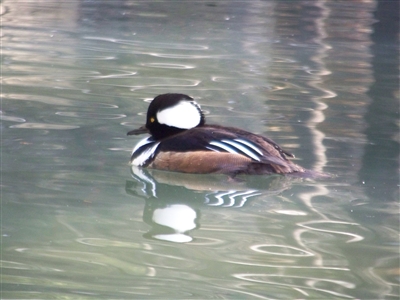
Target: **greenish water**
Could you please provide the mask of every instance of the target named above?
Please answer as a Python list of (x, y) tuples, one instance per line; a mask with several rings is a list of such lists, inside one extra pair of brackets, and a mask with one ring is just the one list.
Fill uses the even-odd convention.
[[(396, 2), (256, 1), (183, 2), (179, 1), (2, 1), (1, 6), (2, 33), (1, 141), (1, 299), (253, 299), (399, 299), (399, 148), (398, 19)], [(334, 179), (316, 181), (275, 176), (251, 176), (232, 183), (225, 176), (176, 174), (129, 169), (130, 150), (141, 137), (127, 137), (126, 132), (143, 124), (148, 103), (155, 95), (167, 92), (188, 93), (202, 105), (208, 122), (238, 127), (269, 136), (297, 157), (295, 162), (307, 168), (334, 174)]]

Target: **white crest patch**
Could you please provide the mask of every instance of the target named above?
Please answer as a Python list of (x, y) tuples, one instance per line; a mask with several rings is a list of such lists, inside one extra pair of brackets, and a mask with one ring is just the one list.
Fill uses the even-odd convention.
[(180, 101), (174, 106), (157, 112), (157, 119), (159, 123), (173, 127), (184, 129), (190, 129), (195, 127), (200, 124), (201, 119), (200, 106), (194, 101)]

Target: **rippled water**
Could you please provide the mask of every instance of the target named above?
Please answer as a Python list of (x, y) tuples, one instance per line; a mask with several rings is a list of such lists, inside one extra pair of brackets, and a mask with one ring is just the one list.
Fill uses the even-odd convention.
[[(233, 2), (129, 1), (3, 1), (1, 5), (2, 28), (1, 177), (1, 299), (155, 299), (257, 298), (266, 299), (399, 299), (399, 141), (398, 32), (397, 1), (238, 1)], [(143, 124), (148, 104), (155, 95), (166, 92), (188, 93), (201, 104), (210, 123), (232, 125), (269, 136), (297, 157), (296, 162), (305, 167), (334, 174), (334, 179), (317, 181), (277, 176), (244, 176), (234, 182), (221, 175), (187, 175), (132, 169), (127, 165), (132, 147), (142, 137), (127, 137), (126, 132)]]

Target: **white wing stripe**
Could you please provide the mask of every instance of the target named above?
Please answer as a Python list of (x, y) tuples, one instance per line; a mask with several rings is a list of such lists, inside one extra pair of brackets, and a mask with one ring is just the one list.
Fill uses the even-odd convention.
[(207, 149), (211, 150), (215, 152), (221, 152), (219, 150), (212, 147), (204, 147)]
[(210, 142), (209, 144), (220, 148), (228, 152), (236, 154), (240, 154), (233, 148), (232, 148), (228, 145), (221, 142), (215, 141)]
[[(224, 150), (230, 153), (239, 154), (243, 154), (243, 153), (254, 160), (259, 161), (260, 161), (260, 158), (253, 152), (260, 153), (258, 154), (262, 155), (262, 152), (260, 150), (250, 143), (246, 141), (244, 141), (240, 139), (236, 139), (234, 140), (229, 140), (213, 141), (209, 143), (212, 146), (214, 146)], [(214, 151), (219, 152), (218, 149), (217, 149), (210, 147), (205, 147), (208, 149)], [(252, 149), (254, 152), (251, 151)]]
[[(235, 147), (244, 153), (248, 156), (257, 161), (260, 161), (259, 157), (258, 157), (252, 152), (245, 147), (239, 143), (231, 140), (222, 140), (222, 142), (229, 144)], [(253, 149), (252, 147), (251, 149)]]
[(235, 141), (245, 145), (252, 149), (256, 152), (260, 154), (261, 156), (263, 155), (262, 151), (253, 144), (245, 140), (239, 139), (235, 139)]

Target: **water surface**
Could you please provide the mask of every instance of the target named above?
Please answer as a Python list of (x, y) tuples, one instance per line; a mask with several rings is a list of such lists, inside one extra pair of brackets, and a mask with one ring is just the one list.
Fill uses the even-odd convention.
[[(2, 30), (1, 175), (1, 298), (12, 299), (155, 299), (259, 298), (264, 299), (397, 299), (399, 295), (399, 221), (398, 20), (396, 2), (256, 1), (216, 2), (142, 1), (56, 1), (34, 2), (5, 1), (1, 4)], [(127, 137), (126, 132), (143, 124), (148, 104), (156, 95), (168, 92), (188, 93), (202, 105), (208, 122), (240, 127), (270, 137), (296, 156), (295, 162), (307, 168), (334, 174), (334, 179), (316, 181), (276, 176), (243, 176), (233, 183), (226, 176), (173, 174), (129, 169), (130, 150), (141, 137)]]

